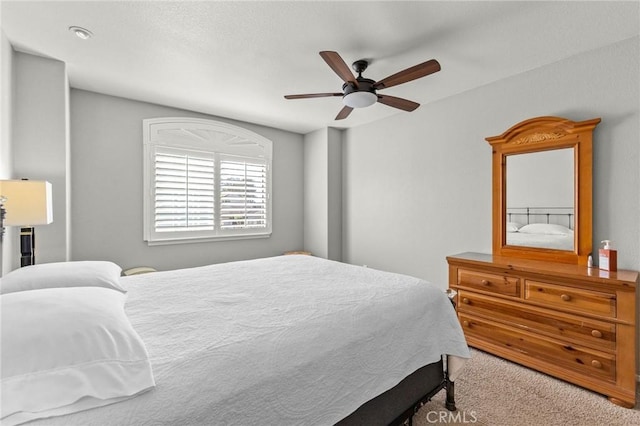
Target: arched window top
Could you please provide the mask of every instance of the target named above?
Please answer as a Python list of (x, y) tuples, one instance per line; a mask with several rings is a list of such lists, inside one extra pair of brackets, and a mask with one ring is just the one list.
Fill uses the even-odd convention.
[(272, 158), (272, 141), (250, 130), (227, 123), (205, 119), (182, 117), (167, 117), (163, 118), (143, 119), (144, 129), (144, 140), (146, 144), (156, 144), (173, 146), (178, 145), (186, 148), (211, 150), (236, 155), (265, 158)]

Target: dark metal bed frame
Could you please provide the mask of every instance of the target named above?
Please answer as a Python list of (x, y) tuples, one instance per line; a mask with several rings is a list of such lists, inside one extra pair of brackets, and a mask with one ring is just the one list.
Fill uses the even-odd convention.
[(558, 221), (551, 222), (551, 217), (560, 217), (558, 218), (566, 217), (569, 229), (574, 229), (574, 211), (573, 207), (507, 207), (507, 219), (509, 222), (513, 221), (513, 216), (520, 217), (526, 217), (526, 224), (530, 224), (533, 217), (535, 223), (540, 223), (539, 221), (535, 221), (536, 217), (543, 217), (547, 224), (553, 223), (558, 224), (563, 224)]
[[(405, 425), (412, 426), (413, 417), (423, 405), (430, 401), (438, 393), (444, 389), (446, 393), (445, 404), (446, 409), (450, 411), (456, 411), (455, 400), (455, 389), (454, 382), (448, 378), (448, 360), (446, 355), (442, 355), (439, 361), (423, 366), (405, 378), (397, 385), (365, 403), (347, 417), (338, 422), (335, 426), (394, 426)], [(455, 300), (455, 292), (447, 291), (447, 295), (454, 309), (456, 305)]]
[(413, 417), (423, 405), (430, 401), (437, 393), (444, 389), (446, 393), (445, 406), (449, 411), (455, 411), (454, 382), (449, 379), (444, 355), (439, 361), (422, 367), (402, 380), (399, 384), (362, 405), (358, 409), (336, 424), (336, 426), (393, 426), (406, 425), (411, 426)]
[(406, 424), (412, 426), (413, 417), (423, 405), (430, 401), (437, 393), (444, 389), (446, 393), (445, 404), (446, 409), (450, 411), (456, 411), (454, 391), (454, 382), (449, 379), (447, 370), (445, 368), (444, 373), (444, 377), (441, 383), (413, 404), (413, 406), (408, 409), (395, 419), (389, 426), (394, 426)]

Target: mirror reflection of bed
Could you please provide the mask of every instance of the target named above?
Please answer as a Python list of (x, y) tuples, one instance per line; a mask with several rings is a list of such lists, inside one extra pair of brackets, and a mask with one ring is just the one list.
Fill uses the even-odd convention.
[(506, 240), (506, 244), (520, 246), (556, 249), (573, 251), (574, 243), (574, 213), (572, 207), (507, 207)]
[(574, 148), (562, 148), (543, 151), (520, 153), (507, 156), (506, 165), (506, 227), (505, 231), (506, 245), (574, 251), (574, 221), (575, 217), (574, 206)]

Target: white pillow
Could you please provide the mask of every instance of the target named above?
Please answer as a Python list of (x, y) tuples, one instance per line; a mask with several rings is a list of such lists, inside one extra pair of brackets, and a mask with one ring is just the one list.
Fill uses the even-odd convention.
[(8, 273), (2, 278), (0, 286), (0, 294), (47, 288), (76, 287), (100, 287), (111, 288), (123, 292), (127, 291), (120, 283), (121, 267), (110, 261), (75, 261), (73, 262), (57, 262), (32, 265), (20, 268)]
[(124, 310), (125, 294), (108, 289), (92, 287), (73, 287), (17, 292), (0, 296), (2, 313), (1, 336), (1, 400), (3, 425), (16, 424), (35, 419), (71, 413), (128, 399), (155, 386), (154, 380), (145, 345), (132, 327)]
[(525, 225), (518, 230), (519, 233), (537, 234), (556, 235), (570, 235), (573, 231), (561, 225), (555, 224), (535, 223), (533, 224)]
[(507, 222), (506, 227), (506, 232), (517, 232), (522, 225), (516, 222)]

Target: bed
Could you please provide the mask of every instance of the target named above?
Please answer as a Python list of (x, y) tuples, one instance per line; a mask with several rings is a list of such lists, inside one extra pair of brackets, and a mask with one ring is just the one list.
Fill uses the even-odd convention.
[(573, 251), (575, 238), (573, 229), (574, 223), (574, 213), (572, 207), (507, 207), (506, 244), (509, 245), (552, 249)]
[[(420, 279), (303, 255), (289, 255), (118, 278), (115, 289), (104, 283), (95, 288), (84, 288), (82, 282), (67, 285), (72, 288), (33, 288), (3, 294), (2, 331), (3, 346), (2, 423), (8, 425), (31, 420), (33, 425), (173, 425), (232, 424), (379, 425), (398, 423), (411, 416), (420, 404), (445, 387), (449, 408), (453, 409), (453, 381), (470, 353), (449, 299), (441, 289)], [(73, 292), (80, 300), (99, 299), (99, 310), (107, 298), (126, 297), (125, 311), (133, 332), (145, 346), (141, 349), (128, 342), (125, 349), (148, 355), (148, 372), (143, 364), (136, 364), (137, 387), (130, 387), (125, 395), (97, 398), (89, 394), (64, 406), (33, 413), (7, 413), (5, 408), (16, 404), (8, 399), (23, 390), (15, 377), (6, 377), (4, 366), (16, 361), (6, 354), (10, 337), (20, 340), (12, 346), (24, 345), (24, 333), (12, 333), (14, 325), (25, 331), (34, 323), (20, 323), (25, 312), (17, 300), (28, 298), (48, 303), (56, 297), (64, 299)], [(21, 309), (10, 324), (6, 316)], [(25, 354), (14, 351), (14, 358)]]
[(510, 221), (507, 225), (507, 234), (506, 232), (507, 245), (511, 245), (573, 251), (574, 243), (574, 231), (560, 225), (544, 224), (536, 224), (522, 225)]

